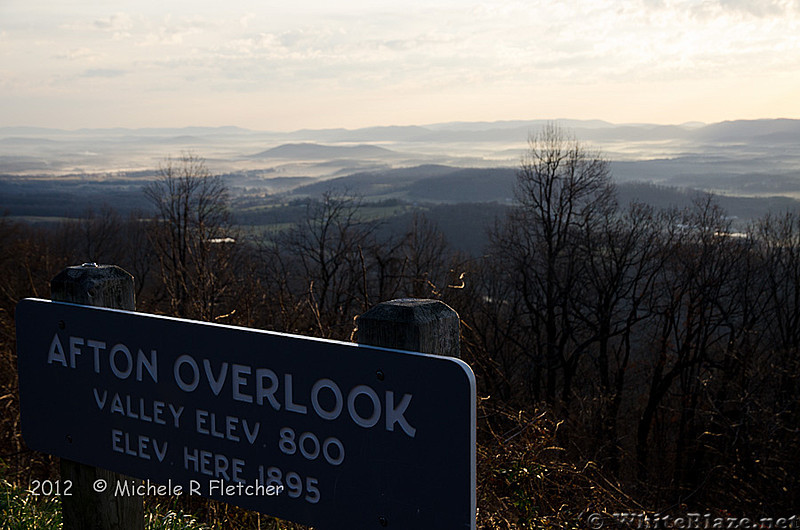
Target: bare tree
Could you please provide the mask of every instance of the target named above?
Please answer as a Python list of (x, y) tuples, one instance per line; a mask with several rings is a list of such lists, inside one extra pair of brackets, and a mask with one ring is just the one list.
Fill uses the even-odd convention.
[(119, 264), (133, 275), (135, 282), (137, 306), (142, 310), (146, 310), (152, 297), (144, 295), (152, 290), (153, 276), (159, 266), (149, 234), (147, 218), (145, 213), (139, 210), (133, 210), (123, 222), (122, 229), (118, 236), (122, 241), (123, 251)]
[(622, 456), (617, 421), (622, 404), (628, 370), (631, 363), (638, 326), (647, 316), (645, 305), (651, 295), (653, 283), (662, 266), (663, 254), (657, 244), (662, 218), (649, 207), (634, 203), (622, 214), (607, 215), (600, 223), (586, 225), (581, 237), (580, 276), (576, 286), (579, 296), (573, 297), (575, 317), (585, 341), (578, 347), (592, 353), (583, 387), (589, 391), (584, 395), (595, 404), (596, 416), (591, 446), (608, 471), (614, 474), (618, 472)]
[(597, 154), (587, 151), (570, 135), (555, 124), (550, 124), (529, 139), (529, 148), (518, 171), (515, 192), (517, 204), (506, 220), (491, 235), (493, 254), (514, 272), (516, 286), (521, 293), (530, 335), (531, 379), (532, 391), (538, 400), (544, 382), (544, 398), (552, 404), (555, 400), (559, 380), (563, 399), (568, 400), (581, 351), (575, 348), (570, 298), (574, 293), (578, 260), (577, 236), (587, 225), (600, 222), (616, 205), (607, 162)]
[(59, 251), (71, 261), (77, 263), (89, 262), (108, 263), (118, 263), (122, 257), (122, 246), (118, 235), (122, 227), (123, 222), (118, 213), (108, 204), (104, 204), (98, 209), (88, 207), (80, 218), (63, 220), (59, 226), (57, 239), (62, 247)]
[(462, 345), (484, 391), (504, 402), (525, 405), (529, 403), (530, 380), (529, 335), (525, 333), (524, 312), (522, 299), (512, 274), (503, 261), (488, 256), (465, 262), (465, 274), (469, 279), (464, 288), (457, 291), (457, 299), (451, 292), (447, 303), (457, 308), (462, 320)]
[(318, 201), (308, 201), (306, 216), (297, 225), (265, 242), (264, 248), (274, 262), (272, 266), (284, 273), (270, 280), (281, 282), (295, 300), (303, 299), (305, 310), (309, 317), (305, 331), (328, 337), (346, 338), (352, 328), (352, 318), (364, 309), (365, 294), (366, 257), (369, 253), (364, 250), (374, 244), (375, 223), (362, 220), (359, 216), (359, 200), (344, 192), (329, 191)]
[(221, 177), (210, 173), (203, 159), (191, 154), (185, 154), (178, 160), (167, 159), (159, 169), (159, 178), (145, 188), (145, 193), (155, 208), (156, 215), (150, 231), (150, 237), (159, 260), (162, 284), (172, 313), (181, 316), (211, 320), (220, 314), (220, 304), (233, 280), (233, 272), (236, 249), (236, 238), (230, 224), (228, 205), (228, 192)]
[(404, 273), (410, 283), (407, 289), (407, 296), (418, 298), (429, 298), (440, 297), (446, 286), (448, 267), (447, 259), (450, 253), (446, 239), (435, 223), (423, 214), (415, 213), (405, 237), (401, 250), (404, 256), (405, 269)]
[(732, 300), (728, 291), (733, 282), (737, 256), (729, 243), (730, 221), (708, 194), (695, 200), (692, 208), (682, 212), (674, 212), (662, 235), (662, 250), (665, 254), (665, 260), (654, 286), (654, 294), (649, 309), (651, 315), (649, 319), (651, 362), (647, 400), (638, 421), (636, 451), (639, 476), (647, 479), (649, 457), (652, 446), (650, 436), (653, 425), (662, 406), (671, 393), (679, 397), (677, 418), (673, 413), (670, 438), (675, 440), (677, 454), (681, 457), (687, 442), (693, 435), (697, 424), (694, 417), (712, 353), (727, 344), (726, 326)]

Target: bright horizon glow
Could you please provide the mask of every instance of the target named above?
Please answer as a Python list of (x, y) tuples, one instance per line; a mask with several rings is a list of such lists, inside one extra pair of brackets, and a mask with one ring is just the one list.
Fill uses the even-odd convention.
[(0, 5), (0, 126), (34, 126), (59, 128), (225, 126), (274, 131), (333, 127), (352, 128), (383, 125), (415, 125), (456, 121), (489, 121), (539, 119), (600, 119), (615, 123), (671, 124), (765, 118), (800, 118), (800, 0), (589, 0), (582, 2), (535, 0), (369, 2), (302, 0), (290, 3), (236, 0), (224, 3), (205, 0), (160, 2), (153, 0), (61, 3), (41, 0), (4, 0)]

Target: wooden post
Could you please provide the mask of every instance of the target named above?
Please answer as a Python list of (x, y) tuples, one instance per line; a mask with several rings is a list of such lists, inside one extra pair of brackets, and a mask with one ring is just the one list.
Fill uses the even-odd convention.
[(455, 310), (438, 300), (422, 299), (398, 299), (378, 304), (357, 318), (357, 341), (362, 344), (460, 358), (459, 317)]
[[(114, 496), (114, 488), (118, 481), (128, 481), (133, 480), (119, 474), (61, 458), (61, 481), (70, 480), (73, 485), (69, 496), (62, 496), (62, 517), (64, 530), (80, 529), (99, 530), (140, 530), (144, 528), (143, 500), (141, 496)], [(94, 306), (130, 310), (135, 309), (133, 276), (117, 266), (88, 263), (80, 266), (68, 267), (51, 280), (51, 300)], [(102, 493), (95, 492), (94, 487), (99, 480), (104, 480), (107, 487)]]
[[(361, 344), (460, 358), (460, 333), (459, 328), (460, 320), (457, 312), (441, 301), (428, 299), (412, 299), (408, 298), (379, 303), (357, 318), (357, 342)], [(392, 522), (382, 515), (377, 518), (381, 527), (388, 527)]]

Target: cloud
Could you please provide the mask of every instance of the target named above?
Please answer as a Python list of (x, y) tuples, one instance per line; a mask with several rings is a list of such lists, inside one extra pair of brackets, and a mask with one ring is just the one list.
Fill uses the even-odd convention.
[(199, 16), (183, 17), (174, 21), (173, 16), (168, 15), (159, 21), (149, 20), (146, 25), (145, 33), (141, 41), (142, 45), (153, 47), (164, 46), (187, 45), (192, 38), (196, 36), (197, 44), (201, 45), (208, 41), (215, 42), (220, 38), (219, 29), (223, 23)]
[(798, 2), (794, 1), (778, 0), (717, 0), (720, 8), (724, 11), (734, 12), (753, 16), (758, 18), (779, 17), (791, 12), (797, 10)]
[(121, 77), (127, 74), (125, 70), (113, 69), (97, 68), (99, 69), (91, 69), (83, 71), (80, 75), (80, 77), (89, 78), (116, 78)]
[(706, 21), (718, 18), (731, 16), (743, 18), (757, 18), (765, 19), (796, 15), (800, 9), (800, 0), (706, 0), (699, 2), (692, 0), (640, 0), (642, 6), (648, 9), (687, 14), (699, 21)]
[(123, 39), (131, 36), (131, 33), (134, 29), (134, 22), (130, 15), (123, 13), (117, 13), (106, 18), (94, 20), (92, 24), (93, 28), (104, 32), (111, 33), (114, 39)]
[(81, 48), (74, 48), (55, 55), (55, 58), (62, 60), (75, 61), (95, 61), (101, 57), (100, 54), (88, 48), (83, 47)]
[(777, 49), (791, 62), (798, 52), (785, 37), (793, 19), (784, 20), (776, 14), (789, 12), (799, 1), (773, 0), (627, 0), (584, 0), (580, 10), (553, 0), (495, 0), (491, 2), (425, 3), (413, 8), (382, 2), (356, 8), (346, 2), (338, 9), (316, 10), (303, 15), (290, 9), (269, 15), (259, 10), (214, 16), (201, 9), (202, 15), (174, 17), (118, 14), (94, 20), (94, 28), (117, 36), (125, 31), (142, 49), (141, 53), (123, 47), (106, 54), (117, 63), (107, 69), (174, 69), (173, 75), (187, 79), (207, 79), (213, 83), (235, 82), (231, 87), (278, 85), (282, 83), (326, 83), (350, 87), (363, 83), (374, 89), (405, 82), (418, 86), (457, 85), (466, 81), (501, 85), (540, 85), (544, 83), (583, 83), (599, 80), (638, 79), (712, 75), (716, 68), (746, 68), (756, 51), (781, 64)]
[(768, 80), (778, 72), (796, 79), (800, 60), (800, 0), (581, 0), (580, 5), (554, 0), (409, 0), (405, 3), (383, 0), (371, 2), (306, 0), (269, 6), (255, 0), (234, 4), (195, 0), (190, 11), (160, 0), (116, 1), (104, 7), (84, 2), (73, 10), (41, 0), (32, 0), (38, 11), (19, 0), (0, 0), (15, 3), (17, 16), (2, 28), (0, 52), (7, 73), (45, 87), (53, 78), (61, 93), (85, 98), (87, 85), (99, 93), (108, 86), (86, 80), (120, 78), (113, 96), (185, 94), (184, 100), (220, 97), (232, 101), (241, 93), (275, 102), (281, 97), (325, 101), (388, 100), (405, 92), (446, 100), (456, 94), (481, 100), (481, 93), (534, 102), (540, 93), (568, 93), (574, 86), (590, 95), (593, 84), (635, 91), (644, 85), (713, 82), (743, 78)]
[(257, 17), (254, 13), (248, 13), (240, 17), (239, 22), (242, 28), (247, 29), (252, 21)]

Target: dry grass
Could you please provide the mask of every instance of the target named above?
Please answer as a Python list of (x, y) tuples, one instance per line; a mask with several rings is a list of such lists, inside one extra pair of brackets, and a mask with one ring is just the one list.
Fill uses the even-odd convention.
[(568, 460), (566, 451), (558, 442), (559, 423), (547, 411), (532, 411), (514, 410), (486, 399), (479, 406), (479, 419), (477, 456), (478, 476), (478, 528), (511, 530), (539, 528), (586, 529), (586, 516), (593, 513), (607, 514), (622, 511), (641, 511), (636, 502), (605, 478), (593, 462), (575, 463)]

